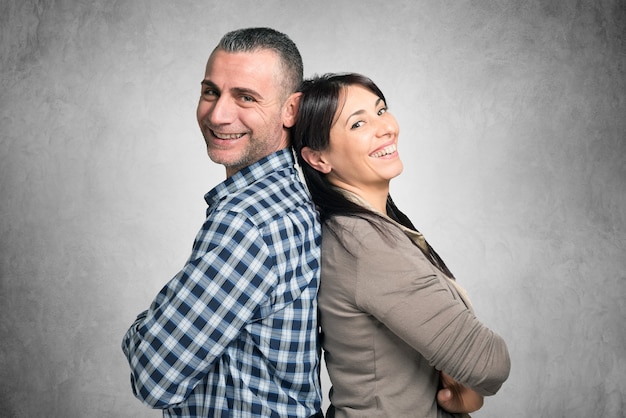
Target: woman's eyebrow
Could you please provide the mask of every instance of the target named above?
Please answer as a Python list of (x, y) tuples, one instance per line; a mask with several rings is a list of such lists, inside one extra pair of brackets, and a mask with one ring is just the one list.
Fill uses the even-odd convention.
[[(365, 113), (365, 111), (364, 109), (360, 109), (347, 116), (346, 121), (346, 125), (347, 125), (350, 119), (354, 116), (359, 115)], [(378, 106), (381, 102), (385, 103), (383, 99), (379, 97), (376, 101), (374, 107)]]

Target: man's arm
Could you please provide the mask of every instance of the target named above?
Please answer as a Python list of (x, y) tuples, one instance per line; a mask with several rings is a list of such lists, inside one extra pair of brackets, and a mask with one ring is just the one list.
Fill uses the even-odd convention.
[(239, 336), (241, 331), (257, 311), (258, 306), (267, 302), (275, 282), (273, 266), (268, 250), (254, 225), (244, 215), (220, 214), (218, 219), (207, 221), (196, 238), (192, 255), (184, 268), (162, 289), (146, 312), (139, 315), (124, 337), (122, 347), (131, 367), (131, 382), (135, 396), (153, 408), (166, 408), (184, 401), (198, 383), (208, 372), (230, 343)]
[(437, 392), (437, 401), (440, 407), (451, 413), (468, 413), (478, 411), (483, 405), (483, 396), (469, 388), (457, 382), (450, 376), (443, 372), (440, 372), (440, 380), (442, 388)]

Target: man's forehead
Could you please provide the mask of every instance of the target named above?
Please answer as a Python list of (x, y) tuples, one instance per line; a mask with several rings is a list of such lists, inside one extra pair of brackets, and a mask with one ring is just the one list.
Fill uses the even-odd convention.
[(219, 88), (238, 88), (242, 89), (251, 88), (256, 88), (260, 85), (266, 84), (268, 87), (277, 88), (282, 87), (280, 66), (278, 64), (279, 57), (274, 51), (266, 49), (258, 49), (258, 50), (247, 52), (230, 52), (222, 50), (217, 50), (213, 52), (207, 63), (205, 75), (205, 82), (209, 82)]
[(276, 67), (279, 62), (279, 56), (275, 51), (268, 49), (258, 49), (250, 51), (233, 52), (217, 49), (211, 54), (207, 63), (207, 73), (209, 69), (218, 65), (231, 65), (237, 67), (244, 65), (250, 65), (258, 68), (265, 67)]

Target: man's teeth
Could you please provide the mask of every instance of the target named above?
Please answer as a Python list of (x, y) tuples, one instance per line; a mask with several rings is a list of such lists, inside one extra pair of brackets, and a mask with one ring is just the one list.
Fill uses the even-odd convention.
[(234, 134), (225, 134), (221, 133), (213, 132), (216, 137), (220, 139), (226, 140), (233, 139), (237, 139), (242, 137), (243, 135), (242, 133)]
[(371, 154), (371, 156), (377, 158), (385, 156), (394, 153), (397, 149), (396, 145), (394, 144), (388, 146), (384, 148), (383, 149)]

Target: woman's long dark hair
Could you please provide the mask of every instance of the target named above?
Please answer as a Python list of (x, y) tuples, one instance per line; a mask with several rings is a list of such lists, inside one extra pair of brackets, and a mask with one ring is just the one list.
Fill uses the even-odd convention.
[(320, 215), (321, 221), (325, 221), (334, 215), (357, 214), (370, 214), (370, 211), (347, 199), (328, 181), (326, 175), (311, 167), (302, 157), (302, 148), (307, 147), (317, 151), (321, 151), (329, 148), (330, 132), (339, 104), (340, 93), (344, 88), (354, 85), (362, 86), (384, 100), (384, 96), (378, 87), (368, 78), (359, 74), (347, 73), (345, 74), (327, 74), (305, 80), (301, 85), (299, 90), (302, 94), (299, 104), (297, 121), (292, 129), (292, 143), (307, 184)]
[[(325, 222), (337, 215), (356, 216), (367, 220), (385, 239), (383, 221), (378, 214), (348, 199), (328, 181), (327, 176), (309, 165), (302, 157), (302, 148), (307, 147), (316, 151), (321, 151), (329, 148), (331, 128), (335, 121), (335, 116), (340, 105), (340, 93), (345, 87), (357, 85), (365, 88), (386, 102), (385, 98), (382, 92), (372, 80), (365, 76), (355, 73), (330, 73), (304, 80), (298, 91), (302, 94), (299, 103), (298, 114), (296, 122), (291, 131), (292, 144), (309, 190), (319, 213), (321, 221)], [(408, 217), (397, 208), (390, 196), (387, 198), (387, 210), (390, 217), (411, 230), (418, 231)], [(434, 250), (428, 244), (428, 251), (424, 252), (431, 262), (449, 276), (454, 277)]]

